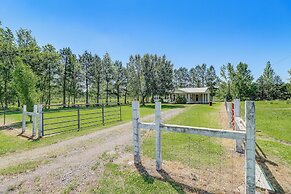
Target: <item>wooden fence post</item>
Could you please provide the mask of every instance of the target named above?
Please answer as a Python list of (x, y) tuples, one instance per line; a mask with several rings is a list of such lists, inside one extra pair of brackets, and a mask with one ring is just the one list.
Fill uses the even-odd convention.
[(26, 114), (27, 110), (26, 105), (23, 105), (22, 120), (22, 133), (24, 133), (26, 129)]
[(33, 138), (34, 137), (36, 133), (36, 124), (37, 110), (37, 105), (34, 105), (33, 108), (33, 121), (32, 134)]
[(162, 168), (162, 157), (161, 140), (161, 126), (160, 128), (161, 120), (161, 102), (155, 102), (155, 121), (156, 139), (156, 170), (161, 170)]
[[(239, 131), (240, 129), (238, 125), (236, 124), (235, 119), (237, 117), (241, 117), (240, 110), (240, 99), (234, 99), (234, 130)], [(236, 146), (235, 148), (236, 152), (240, 153), (244, 153), (243, 144), (242, 140), (236, 140)]]
[(41, 138), (43, 133), (43, 128), (42, 130), (43, 126), (42, 121), (43, 123), (42, 115), (43, 117), (42, 110), (42, 106), (40, 103), (38, 106), (38, 118), (39, 122), (38, 125), (39, 123), (38, 132), (38, 138)]
[(256, 190), (255, 167), (255, 149), (256, 145), (255, 140), (256, 142), (255, 134), (256, 136), (255, 117), (255, 103), (252, 101), (246, 101), (245, 108), (245, 114), (246, 134), (246, 148), (245, 153), (246, 153), (245, 157), (246, 173), (245, 182), (246, 186), (246, 190), (245, 190), (247, 194), (255, 194)]
[(137, 101), (133, 101), (132, 104), (132, 123), (133, 137), (134, 155), (134, 164), (139, 164), (141, 163), (140, 148), (140, 133), (138, 125), (139, 125), (140, 114), (139, 111), (139, 102)]

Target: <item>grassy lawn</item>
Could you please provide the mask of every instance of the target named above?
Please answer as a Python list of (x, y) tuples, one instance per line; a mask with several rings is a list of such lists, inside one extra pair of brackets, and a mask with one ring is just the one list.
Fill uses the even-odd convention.
[(173, 187), (171, 183), (167, 182), (164, 182), (150, 176), (145, 175), (141, 175), (128, 169), (123, 169), (116, 164), (112, 163), (106, 164), (104, 173), (98, 185), (99, 185), (97, 189), (92, 189), (89, 193), (177, 193), (180, 189), (180, 193), (183, 193), (181, 188), (177, 187)]
[[(163, 149), (162, 157), (164, 161), (177, 161), (182, 163), (187, 166), (194, 168), (204, 167), (207, 165), (214, 165), (219, 164), (224, 156), (224, 149), (215, 138), (212, 138), (195, 135), (164, 132), (162, 134), (162, 151)], [(183, 187), (171, 181), (164, 181), (148, 174), (140, 174), (125, 166), (112, 163), (106, 164), (104, 174), (98, 183), (98, 187), (90, 192), (99, 193), (185, 193)], [(201, 126), (215, 128), (220, 128), (221, 124), (219, 120), (220, 116), (219, 110), (220, 110), (222, 104), (216, 103), (211, 107), (207, 105), (189, 105), (187, 110), (165, 123), (193, 126)], [(154, 135), (143, 139), (142, 149), (143, 155), (155, 159), (155, 140)]]
[[(221, 145), (217, 141), (217, 139), (203, 136), (196, 135), (175, 133), (167, 132), (162, 132), (162, 141), (163, 159), (170, 161), (178, 161), (191, 167), (195, 167), (195, 168), (208, 165), (214, 165), (219, 163), (224, 151)], [(191, 105), (186, 111), (170, 120), (167, 124), (174, 124), (192, 126), (196, 126), (216, 128), (220, 128), (221, 124), (219, 120), (220, 115), (219, 111), (221, 107), (221, 103), (216, 103), (211, 107), (207, 105)], [(156, 137), (152, 136), (145, 139), (142, 146), (143, 154), (151, 158), (155, 159), (155, 138)]]
[[(104, 128), (121, 124), (130, 121), (132, 115), (131, 111), (131, 106), (127, 105), (122, 107), (122, 122), (117, 122), (106, 123), (105, 121), (105, 126), (96, 126), (86, 127), (86, 123), (81, 121), (81, 129), (77, 132), (76, 127), (72, 127), (76, 130), (69, 131), (65, 133), (58, 134), (51, 136), (45, 137), (39, 140), (33, 141), (18, 137), (17, 136), (8, 134), (7, 131), (3, 130), (0, 131), (0, 155), (22, 150), (35, 148), (38, 147), (56, 143), (65, 140), (90, 133), (91, 133)], [(154, 105), (150, 104), (140, 108), (141, 116), (149, 115), (154, 113)], [(68, 114), (72, 114), (72, 112), (64, 112), (54, 111), (48, 114), (44, 115), (48, 117), (59, 116)], [(14, 114), (9, 117), (11, 122), (21, 122), (21, 114)], [(166, 110), (174, 108), (181, 108), (184, 106), (178, 105), (163, 105), (163, 110)], [(89, 110), (81, 110), (81, 114), (87, 113), (91, 113), (93, 111), (98, 111), (94, 110), (87, 109)], [(47, 121), (52, 122), (57, 122), (64, 121), (61, 119), (53, 119)], [(73, 110), (73, 114), (75, 114), (76, 110)], [(90, 124), (90, 120), (85, 122)], [(28, 125), (28, 128), (31, 128), (31, 125)], [(58, 126), (62, 126), (61, 122)], [(73, 117), (68, 119), (75, 119)], [(107, 114), (112, 114), (111, 112)], [(62, 130), (61, 128), (57, 130)]]
[[(291, 109), (291, 104), (289, 104), (285, 101), (256, 101), (256, 120), (257, 138), (257, 142), (261, 147), (266, 154), (267, 155), (273, 156), (281, 161), (291, 164)], [(244, 103), (241, 103), (242, 110), (242, 114), (244, 114)], [(285, 142), (286, 144), (281, 143), (281, 141)], [(289, 143), (290, 145), (287, 145)]]

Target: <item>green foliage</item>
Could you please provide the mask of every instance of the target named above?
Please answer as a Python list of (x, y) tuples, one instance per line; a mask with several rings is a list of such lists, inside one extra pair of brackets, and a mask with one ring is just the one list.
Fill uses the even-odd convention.
[(187, 102), (187, 100), (185, 96), (181, 95), (179, 95), (178, 97), (177, 95), (176, 102), (178, 104), (186, 104)]
[(32, 111), (33, 109), (33, 105), (36, 104), (36, 99), (38, 98), (38, 94), (36, 90), (36, 85), (37, 79), (32, 70), (21, 61), (19, 59), (16, 64), (16, 67), (13, 73), (13, 85), (21, 102), (26, 105), (27, 105), (27, 109), (28, 111)]
[(133, 98), (140, 99), (143, 105), (146, 97), (152, 97), (156, 95), (166, 95), (170, 93), (173, 89), (173, 82), (172, 84), (173, 76), (173, 65), (170, 61), (166, 59), (166, 55), (161, 57), (156, 55), (151, 55), (147, 54), (142, 57), (140, 55), (130, 56), (129, 61), (127, 65), (128, 83), (128, 89)]
[(250, 70), (248, 69), (248, 65), (244, 63), (240, 62), (236, 67), (236, 69), (232, 64), (228, 63), (226, 67), (224, 64), (221, 68), (221, 72), (220, 72), (222, 79), (219, 85), (219, 91), (218, 93), (219, 97), (224, 99), (229, 100), (236, 98), (238, 98), (242, 100), (249, 99), (254, 99), (255, 97), (255, 85), (253, 82), (253, 77)]
[(288, 92), (287, 89), (287, 87), (283, 85), (283, 83), (281, 79), (278, 75), (276, 75), (272, 67), (270, 62), (268, 61), (265, 68), (263, 73), (258, 79), (256, 83), (257, 87), (257, 94), (258, 98), (262, 100), (265, 99), (269, 100), (276, 99), (282, 99), (286, 98), (284, 94)]

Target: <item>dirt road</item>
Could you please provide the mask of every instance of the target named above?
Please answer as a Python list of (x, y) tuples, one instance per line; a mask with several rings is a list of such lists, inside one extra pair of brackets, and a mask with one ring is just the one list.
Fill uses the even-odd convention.
[[(0, 169), (5, 168), (30, 161), (41, 161), (42, 164), (34, 170), (11, 176), (0, 176), (0, 193), (4, 193), (8, 192), (17, 193), (21, 192), (28, 193), (42, 193), (63, 192), (70, 191), (70, 187), (74, 187), (74, 191), (81, 191), (93, 182), (97, 180), (99, 175), (95, 169), (95, 168), (105, 156), (101, 155), (107, 152), (112, 153), (117, 152), (120, 147), (123, 149), (131, 146), (132, 137), (131, 130), (131, 122), (104, 129), (90, 134), (78, 137), (55, 144), (5, 156), (0, 158)], [(163, 120), (169, 119), (185, 110), (186, 109), (174, 109), (163, 112), (162, 115)], [(143, 118), (142, 120), (153, 120), (154, 115), (150, 115)]]

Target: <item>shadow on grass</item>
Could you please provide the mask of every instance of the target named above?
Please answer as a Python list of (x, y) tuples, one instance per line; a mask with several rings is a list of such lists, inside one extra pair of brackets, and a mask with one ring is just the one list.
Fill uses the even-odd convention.
[(282, 187), (272, 173), (270, 169), (267, 165), (267, 163), (273, 166), (278, 166), (278, 164), (268, 159), (266, 155), (258, 144), (256, 144), (256, 145), (258, 149), (256, 149), (257, 161), (259, 165), (260, 165), (271, 184), (272, 187), (274, 188), (275, 192), (269, 192), (272, 193), (285, 193)]
[(10, 129), (11, 130), (15, 128), (20, 128), (22, 126), (22, 122), (14, 122), (16, 123), (12, 123), (4, 125), (4, 123), (1, 127), (0, 125), (0, 130), (5, 130)]
[(145, 167), (141, 164), (135, 164), (135, 166), (137, 169), (139, 173), (143, 178), (145, 182), (149, 184), (153, 184), (155, 180), (162, 181), (168, 183), (180, 194), (184, 194), (186, 193), (184, 190), (184, 189), (188, 191), (186, 192), (196, 193), (211, 194), (213, 193), (208, 192), (205, 190), (199, 188), (195, 188), (191, 186), (175, 181), (165, 170), (156, 171), (161, 175), (162, 178), (153, 176), (148, 173)]

